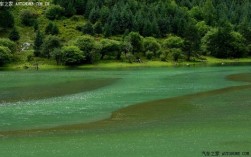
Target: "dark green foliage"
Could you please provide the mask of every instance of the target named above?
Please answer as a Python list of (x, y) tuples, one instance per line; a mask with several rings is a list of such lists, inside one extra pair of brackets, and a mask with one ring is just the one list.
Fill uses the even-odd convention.
[(51, 22), (46, 26), (45, 30), (45, 34), (46, 34), (49, 35), (47, 34), (55, 35), (59, 34), (59, 30), (56, 24), (55, 24)]
[(183, 37), (185, 41), (184, 40), (183, 51), (184, 51), (188, 61), (190, 61), (191, 57), (197, 54), (200, 49), (200, 40), (201, 36), (199, 31), (195, 24), (196, 22), (192, 20), (190, 20), (187, 24), (187, 25), (184, 31)]
[(104, 59), (105, 55), (106, 56), (109, 58), (118, 59), (118, 60), (120, 59), (121, 51), (121, 46), (120, 42), (113, 40), (108, 39), (104, 39), (100, 41), (101, 46), (100, 51), (101, 56), (101, 60)]
[(129, 33), (125, 38), (125, 42), (126, 41), (130, 43), (132, 47), (132, 51), (133, 53), (140, 52), (142, 50), (143, 46), (143, 38), (139, 33), (135, 32), (133, 32)]
[(39, 25), (37, 21), (38, 20), (36, 20), (33, 25), (34, 31), (34, 32), (38, 31), (39, 27)]
[(96, 22), (93, 27), (93, 30), (95, 34), (102, 34), (103, 30), (102, 32), (102, 23), (100, 22)]
[(8, 47), (0, 46), (0, 66), (4, 65), (5, 64), (10, 62), (12, 57), (11, 51)]
[(64, 8), (63, 8), (58, 5), (53, 5), (49, 6), (46, 10), (45, 14), (46, 18), (50, 19), (51, 20), (59, 19), (64, 13)]
[(152, 51), (147, 51), (146, 54), (146, 58), (150, 60), (153, 58), (154, 54)]
[(21, 10), (20, 15), (20, 17), (19, 17), (22, 24), (26, 26), (33, 26), (33, 24), (34, 24), (37, 17), (37, 15), (33, 12), (31, 10), (25, 9), (26, 10)]
[(205, 50), (210, 52), (212, 56), (214, 56), (220, 58), (237, 58), (245, 56), (246, 54), (247, 49), (245, 47), (245, 40), (241, 34), (232, 30), (233, 29), (229, 26), (225, 26), (217, 29), (213, 29), (207, 33), (203, 39), (202, 38), (203, 44), (203, 48), (204, 46)]
[(184, 39), (183, 39), (180, 37), (172, 35), (173, 36), (170, 36), (166, 39), (165, 39), (163, 43), (163, 47), (167, 49), (170, 48), (168, 49), (174, 48), (178, 48), (182, 49), (184, 46)]
[(86, 34), (93, 35), (94, 33), (93, 27), (91, 23), (89, 22), (88, 22), (83, 26), (82, 31), (85, 35)]
[(97, 46), (95, 41), (93, 37), (89, 36), (82, 36), (78, 38), (77, 38), (74, 44), (76, 46), (82, 51), (84, 56), (85, 56), (84, 63), (92, 63), (96, 62), (98, 54), (99, 54)]
[(1, 18), (0, 23), (0, 31), (1, 29), (2, 28), (12, 28), (14, 25), (14, 18), (10, 11), (6, 9), (2, 9), (1, 11), (0, 9), (0, 20)]
[(59, 48), (61, 47), (61, 43), (59, 38), (56, 36), (54, 36), (50, 35), (46, 37), (41, 47), (41, 54), (43, 57), (50, 58), (54, 49)]
[[(56, 4), (57, 4), (64, 8), (64, 15), (68, 17), (69, 17), (75, 14), (77, 12), (76, 8), (77, 9), (81, 10), (81, 7), (84, 7), (84, 3), (83, 5), (82, 1), (78, 0), (74, 1), (76, 0), (53, 0), (53, 3)], [(78, 5), (80, 6), (77, 6)]]
[[(220, 58), (241, 57), (251, 53), (251, 11), (251, 3), (248, 1), (222, 0), (221, 1), (213, 0), (159, 0), (153, 1), (149, 0), (145, 1), (139, 0), (80, 0), (53, 0), (54, 5), (47, 8), (45, 14), (47, 18), (51, 20), (58, 19), (62, 16), (69, 17), (76, 14), (84, 15), (86, 23), (84, 26), (79, 24), (77, 29), (87, 35), (96, 35), (96, 39), (90, 36), (83, 36), (77, 39), (73, 45), (78, 47), (81, 51), (84, 57), (81, 63), (92, 63), (102, 59), (120, 59), (121, 53), (126, 57), (131, 55), (135, 58), (139, 57), (143, 54), (149, 59), (161, 56), (162, 60), (166, 61), (172, 57), (174, 61), (179, 61), (180, 58), (190, 60), (197, 56), (203, 52)], [(41, 41), (34, 52), (47, 57), (53, 56), (58, 63), (62, 63), (62, 52), (58, 49), (53, 49), (48, 53), (41, 52)], [(45, 30), (45, 34), (52, 35), (56, 35), (59, 33), (58, 28), (55, 24), (49, 23)], [(102, 39), (102, 37), (109, 37), (112, 36), (112, 39)], [(229, 23), (230, 27), (224, 23)], [(123, 36), (123, 41), (119, 38)], [(163, 40), (155, 39), (162, 38)]]
[(94, 7), (91, 11), (89, 15), (89, 21), (93, 23), (95, 23), (100, 17), (100, 9), (98, 7)]
[(208, 25), (214, 25), (216, 20), (215, 14), (216, 16), (216, 11), (214, 6), (212, 0), (206, 0), (206, 1), (202, 9), (203, 10), (202, 14), (205, 21)]
[(171, 53), (174, 61), (177, 62), (181, 57), (181, 53), (182, 53), (181, 49), (173, 48), (172, 50), (171, 48)]
[(15, 26), (12, 31), (11, 31), (9, 35), (9, 39), (13, 41), (18, 41), (20, 38), (19, 32), (17, 30)]
[(4, 38), (0, 38), (0, 46), (7, 47), (10, 51), (11, 49), (11, 53), (14, 53), (16, 50), (16, 46), (15, 42), (11, 41), (10, 39)]
[[(154, 56), (155, 55), (156, 56), (158, 52), (161, 48), (161, 46), (157, 41), (155, 38), (151, 37), (147, 37), (146, 39), (145, 37), (143, 44), (145, 54), (146, 53), (152, 52)], [(147, 57), (147, 54), (146, 55)]]
[(41, 56), (41, 47), (43, 43), (43, 36), (40, 31), (39, 29), (36, 33), (35, 39), (34, 42), (34, 47), (33, 45), (34, 51), (34, 55), (38, 57), (39, 56)]
[(68, 47), (63, 47), (62, 50), (63, 51), (62, 60), (65, 65), (69, 65), (71, 66), (80, 64), (84, 59), (85, 58), (81, 50), (76, 46), (66, 46)]
[(58, 48), (57, 48), (53, 49), (53, 51), (51, 53), (51, 57), (53, 57), (56, 61), (57, 65), (61, 64), (63, 61), (63, 54), (62, 49)]

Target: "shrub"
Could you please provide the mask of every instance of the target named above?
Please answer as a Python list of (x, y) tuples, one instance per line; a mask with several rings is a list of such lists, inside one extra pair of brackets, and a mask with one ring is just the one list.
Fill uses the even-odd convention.
[(102, 34), (102, 23), (100, 22), (96, 22), (93, 27), (93, 30), (95, 34)]
[(30, 62), (34, 60), (34, 56), (32, 55), (28, 55), (27, 57), (27, 61)]
[(126, 56), (126, 58), (127, 58), (129, 63), (133, 63), (135, 61), (135, 57), (132, 53), (128, 53)]
[(150, 51), (154, 54), (152, 55), (156, 55), (158, 51), (159, 51), (161, 47), (160, 45), (155, 38), (151, 37), (146, 37), (148, 38), (145, 38), (143, 43), (144, 47), (144, 52)]
[(55, 24), (51, 22), (46, 26), (45, 30), (45, 34), (48, 34), (55, 35), (59, 34), (59, 30), (56, 24)]
[(143, 46), (142, 47), (143, 43), (143, 37), (137, 32), (131, 32), (125, 37), (125, 41), (130, 43), (131, 44), (133, 49), (132, 50), (133, 53), (139, 52), (141, 51)]
[(12, 57), (11, 51), (8, 47), (0, 46), (0, 65), (3, 65), (10, 62)]
[(172, 48), (174, 49), (171, 49), (171, 53), (174, 61), (177, 62), (181, 57), (181, 53), (182, 53), (181, 49), (176, 48)]
[(94, 38), (90, 36), (81, 36), (79, 37), (78, 37), (74, 43), (74, 45), (80, 48), (80, 50), (82, 50), (84, 52), (90, 52), (94, 46), (95, 42)]
[(82, 37), (78, 37), (74, 42), (74, 45), (78, 47), (83, 53), (85, 57), (85, 58), (84, 62), (87, 63), (91, 63), (95, 62), (95, 57), (98, 53), (98, 49), (95, 41), (93, 37), (89, 36), (80, 36)]
[(211, 55), (220, 58), (230, 58), (232, 57), (237, 58), (245, 56), (247, 52), (247, 49), (245, 45), (245, 38), (239, 33), (234, 31), (230, 28), (226, 27), (222, 27), (222, 28), (215, 29), (211, 29), (202, 39), (202, 47), (204, 51), (210, 52)]
[(69, 66), (76, 65), (77, 65), (81, 63), (84, 59), (85, 58), (81, 50), (76, 46), (66, 46), (68, 47), (63, 47), (63, 52), (62, 61), (63, 61), (65, 65), (71, 65)]
[(42, 56), (45, 57), (50, 58), (51, 56), (51, 54), (55, 48), (60, 48), (61, 46), (60, 39), (56, 36), (55, 36), (50, 35), (46, 37), (42, 45)]
[(15, 42), (11, 41), (10, 39), (4, 38), (0, 38), (0, 46), (6, 47), (10, 49), (12, 53), (14, 53), (16, 49), (16, 45)]
[(88, 22), (83, 26), (82, 31), (84, 34), (93, 35), (94, 33), (92, 24), (89, 22)]
[(180, 37), (172, 35), (173, 36), (171, 36), (164, 40), (163, 45), (164, 48), (183, 48), (184, 46), (184, 39), (183, 39)]
[(47, 18), (51, 20), (59, 19), (64, 13), (64, 8), (60, 7), (62, 6), (56, 5), (53, 5), (49, 6), (46, 10), (45, 14), (46, 18)]
[(62, 49), (58, 48), (57, 48), (53, 49), (53, 50), (50, 54), (56, 61), (56, 62), (58, 66), (61, 62), (62, 64), (63, 54)]
[(37, 15), (33, 12), (31, 10), (25, 9), (26, 10), (22, 10), (20, 13), (20, 19), (22, 24), (26, 26), (32, 26), (34, 23), (37, 17)]
[(120, 59), (121, 45), (121, 43), (115, 40), (108, 39), (104, 39), (100, 41), (101, 47), (100, 51), (101, 57), (102, 60), (104, 57), (104, 56), (113, 57), (115, 56), (116, 59)]
[(146, 58), (150, 60), (153, 58), (154, 54), (153, 52), (148, 50), (146, 53)]
[(10, 31), (9, 38), (9, 39), (13, 41), (17, 41), (21, 38), (20, 37), (19, 33), (15, 27), (14, 28), (11, 32)]

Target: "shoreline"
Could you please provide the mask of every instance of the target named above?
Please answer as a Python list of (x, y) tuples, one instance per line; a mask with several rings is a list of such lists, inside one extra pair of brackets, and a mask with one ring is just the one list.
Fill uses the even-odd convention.
[[(206, 57), (206, 60), (200, 61), (193, 61), (187, 62), (189, 61), (180, 62), (176, 62), (172, 61), (168, 62), (160, 61), (143, 61), (142, 63), (138, 63), (136, 62), (132, 63), (116, 61), (104, 61), (99, 63), (93, 64), (74, 66), (70, 66), (51, 64), (43, 63), (38, 65), (38, 70), (53, 70), (74, 69), (107, 69), (126, 68), (130, 68), (151, 67), (180, 67), (201, 66), (205, 66), (224, 65), (228, 65), (237, 64), (235, 65), (242, 64), (250, 64), (251, 66), (251, 58), (228, 59), (222, 59), (211, 57)], [(28, 63), (15, 64), (11, 64), (1, 67), (0, 66), (0, 70), (37, 70), (35, 66), (31, 63), (26, 62)]]

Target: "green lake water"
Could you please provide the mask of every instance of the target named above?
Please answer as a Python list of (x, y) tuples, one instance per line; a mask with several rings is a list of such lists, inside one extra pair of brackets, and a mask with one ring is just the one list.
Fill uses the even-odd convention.
[(50, 157), (65, 156), (116, 157), (193, 157), (206, 156), (202, 153), (219, 151), (220, 153), (229, 152), (251, 153), (251, 65), (242, 66), (226, 66), (153, 68), (105, 69), (30, 71), (0, 71), (0, 156), (9, 157), (46, 156)]

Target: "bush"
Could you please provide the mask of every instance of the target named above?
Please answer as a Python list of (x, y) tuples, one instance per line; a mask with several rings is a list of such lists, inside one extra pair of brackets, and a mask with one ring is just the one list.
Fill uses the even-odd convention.
[(75, 29), (79, 31), (82, 31), (82, 25), (77, 25)]
[(58, 66), (61, 62), (62, 64), (63, 54), (62, 49), (58, 48), (57, 48), (53, 49), (53, 50), (50, 54), (56, 61), (56, 62)]
[(74, 45), (78, 47), (83, 53), (85, 57), (85, 63), (92, 63), (94, 62), (94, 58), (93, 57), (97, 55), (98, 51), (96, 43), (93, 37), (89, 36), (80, 36), (82, 37), (78, 37), (74, 42)]
[(49, 58), (51, 57), (51, 53), (53, 52), (55, 48), (60, 48), (61, 46), (60, 39), (56, 36), (55, 36), (50, 35), (46, 37), (41, 47), (42, 49), (42, 56), (45, 57)]
[(146, 58), (150, 60), (153, 58), (154, 54), (153, 52), (148, 50), (146, 53)]
[(59, 30), (56, 24), (55, 24), (51, 22), (46, 26), (45, 30), (45, 34), (46, 34), (49, 35), (47, 34), (55, 35), (59, 34)]
[(144, 52), (150, 51), (154, 54), (152, 55), (156, 55), (158, 51), (159, 51), (161, 47), (160, 45), (155, 38), (151, 37), (146, 37), (148, 38), (145, 38), (143, 43), (144, 47)]
[(10, 62), (12, 57), (11, 50), (9, 48), (2, 46), (0, 46), (0, 65), (3, 65)]
[(34, 60), (34, 56), (32, 55), (28, 55), (27, 57), (27, 61), (30, 62)]
[(234, 31), (230, 28), (226, 27), (222, 27), (218, 29), (211, 29), (202, 39), (202, 47), (204, 51), (210, 52), (211, 55), (218, 58), (236, 58), (243, 57), (246, 55), (247, 51), (247, 49), (245, 45), (245, 38), (239, 33)]
[(37, 17), (37, 15), (30, 10), (26, 9), (24, 10), (22, 10), (20, 14), (20, 19), (22, 24), (26, 26), (33, 26), (33, 24), (34, 24)]
[(132, 50), (133, 53), (139, 52), (141, 51), (143, 46), (142, 47), (143, 43), (143, 37), (137, 32), (131, 32), (125, 37), (125, 41), (130, 43), (133, 49)]
[(91, 23), (89, 22), (87, 22), (83, 27), (81, 31), (85, 34), (92, 35), (94, 34), (93, 27)]
[(101, 46), (100, 53), (101, 55), (101, 59), (104, 59), (104, 56), (115, 57), (116, 59), (120, 59), (121, 45), (121, 43), (115, 40), (108, 39), (104, 39), (100, 41)]
[(95, 34), (102, 34), (102, 23), (100, 22), (96, 22), (93, 27), (93, 30)]
[(172, 56), (169, 55), (171, 54), (170, 51), (172, 50), (168, 49), (162, 49), (159, 51), (160, 55), (159, 56), (161, 61), (166, 61), (172, 57)]
[(181, 49), (176, 48), (172, 48), (174, 49), (171, 49), (171, 53), (174, 61), (177, 62), (178, 62), (178, 61), (181, 57), (181, 53), (182, 53)]
[(63, 47), (63, 55), (62, 60), (65, 65), (69, 65), (71, 66), (80, 64), (84, 59), (85, 58), (81, 50), (76, 46), (66, 46), (68, 47)]
[(15, 42), (11, 41), (10, 39), (4, 38), (0, 38), (0, 46), (6, 47), (10, 49), (12, 53), (14, 53), (16, 49), (16, 45)]
[(180, 37), (172, 35), (173, 36), (171, 36), (164, 40), (163, 45), (163, 47), (167, 49), (170, 48), (181, 48), (181, 50), (184, 46), (184, 39), (183, 39)]
[(15, 27), (14, 28), (11, 32), (10, 31), (9, 38), (9, 39), (13, 41), (17, 41), (21, 38), (20, 37), (19, 33)]
[(90, 36), (81, 36), (79, 37), (75, 40), (74, 45), (80, 48), (80, 50), (82, 50), (84, 52), (90, 52), (94, 46), (95, 42), (94, 38)]
[(135, 57), (132, 53), (128, 53), (126, 56), (126, 58), (127, 58), (129, 63), (133, 63), (135, 61)]
[(45, 14), (46, 18), (47, 18), (51, 20), (60, 19), (60, 18), (64, 13), (64, 8), (60, 7), (62, 6), (56, 5), (53, 5), (49, 6), (46, 10)]

